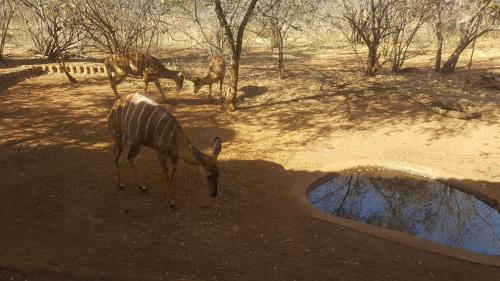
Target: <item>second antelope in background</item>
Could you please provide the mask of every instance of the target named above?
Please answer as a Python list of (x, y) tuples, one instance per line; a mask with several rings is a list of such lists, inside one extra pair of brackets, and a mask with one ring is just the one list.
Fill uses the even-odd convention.
[(218, 81), (220, 84), (220, 90), (219, 95), (222, 96), (222, 89), (224, 81), (224, 78), (226, 70), (226, 66), (224, 60), (220, 58), (213, 58), (209, 65), (209, 69), (203, 77), (194, 77), (189, 79), (193, 82), (194, 89), (193, 87), (194, 93), (198, 93), (198, 92), (203, 85), (209, 85), (209, 92), (208, 96), (211, 102), (212, 100), (212, 84)]
[(121, 54), (113, 54), (106, 58), (104, 62), (112, 88), (117, 99), (120, 97), (117, 91), (117, 85), (127, 76), (144, 77), (144, 93), (145, 95), (150, 81), (154, 82), (166, 101), (166, 98), (162, 91), (159, 79), (162, 78), (174, 80), (178, 91), (182, 89), (184, 77), (182, 72), (169, 70), (156, 58), (148, 54), (136, 53), (125, 53)]
[[(217, 164), (217, 159), (222, 147), (220, 139), (216, 136), (212, 145), (212, 156), (205, 155), (192, 145), (173, 116), (155, 102), (140, 94), (131, 94), (120, 98), (114, 103), (108, 116), (108, 128), (114, 139), (115, 145), (114, 150), (115, 162), (119, 187), (123, 188), (120, 171), (119, 159), (126, 141), (130, 144), (130, 150), (128, 156), (128, 161), (134, 169), (137, 180), (139, 176), (136, 169), (135, 160), (142, 146), (151, 147), (155, 150), (165, 177), (167, 192), (167, 200), (170, 207), (175, 208), (173, 179), (179, 158), (189, 165), (199, 166), (199, 172), (205, 177), (211, 196), (217, 196), (217, 183), (219, 174)], [(172, 168), (170, 175), (166, 160), (171, 162)], [(145, 186), (139, 188), (145, 191)]]

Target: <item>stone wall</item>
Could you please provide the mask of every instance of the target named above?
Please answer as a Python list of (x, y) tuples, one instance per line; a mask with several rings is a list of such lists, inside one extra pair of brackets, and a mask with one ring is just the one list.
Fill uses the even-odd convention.
[(37, 67), (33, 67), (15, 71), (8, 73), (0, 74), (0, 91), (5, 89), (14, 84), (25, 79), (32, 77), (41, 75), (46, 73), (46, 71), (40, 66), (35, 66)]
[[(77, 74), (100, 74), (98, 73), (105, 74), (106, 72), (105, 67), (102, 65), (66, 65), (66, 69), (68, 73)], [(46, 72), (51, 73), (57, 74), (58, 73), (64, 73), (63, 67), (60, 65), (44, 65), (42, 66), (41, 66)]]
[[(0, 74), (0, 91), (5, 89), (16, 83), (21, 81), (30, 77), (38, 76), (44, 74), (64, 74), (63, 66), (57, 65), (49, 65), (40, 65), (20, 70), (13, 71), (8, 73)], [(81, 74), (104, 75), (106, 74), (106, 68), (102, 65), (66, 65), (66, 69), (69, 73), (78, 75)]]

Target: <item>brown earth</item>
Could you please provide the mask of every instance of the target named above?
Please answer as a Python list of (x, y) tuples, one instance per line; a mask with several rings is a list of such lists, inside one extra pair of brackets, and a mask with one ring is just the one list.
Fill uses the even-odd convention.
[[(223, 113), (217, 105), (209, 104), (204, 95), (192, 96), (190, 85), (180, 94), (172, 93), (174, 83), (162, 81), (174, 105), (163, 104), (177, 119), (193, 143), (206, 152), (214, 137), (219, 135), (224, 142), (219, 162), (221, 172), (219, 197), (210, 199), (201, 177), (191, 166), (180, 165), (176, 179), (178, 211), (173, 213), (168, 210), (159, 167), (153, 152), (145, 148), (137, 161), (150, 192), (141, 194), (134, 179), (127, 172), (124, 178), (129, 187), (122, 193), (116, 187), (111, 142), (106, 126), (106, 115), (114, 98), (105, 77), (77, 77), (79, 84), (69, 84), (63, 76), (40, 76), (19, 83), (0, 93), (0, 280), (255, 280), (500, 280), (500, 268), (471, 263), (418, 250), (313, 219), (302, 212), (289, 197), (289, 188), (302, 178), (314, 176), (333, 164), (364, 159), (368, 161), (407, 163), (458, 175), (465, 180), (487, 183), (481, 191), (500, 200), (500, 98), (498, 91), (481, 88), (479, 76), (485, 71), (500, 68), (499, 52), (484, 50), (472, 73), (468, 93), (464, 95), (481, 109), (482, 118), (468, 121), (443, 117), (430, 112), (429, 105), (432, 100), (452, 100), (462, 96), (467, 73), (460, 68), (456, 74), (445, 76), (436, 75), (428, 67), (430, 59), (409, 62), (418, 69), (402, 74), (383, 73), (367, 80), (354, 70), (356, 61), (347, 49), (322, 48), (314, 50), (301, 49), (287, 55), (288, 78), (276, 82), (274, 64), (265, 53), (254, 52), (243, 60), (241, 88), (246, 93), (239, 97), (240, 110), (232, 114)], [(134, 92), (140, 88), (140, 81), (130, 79), (117, 88), (122, 94)], [(162, 100), (155, 88), (150, 86), (149, 97)], [(345, 82), (351, 83), (343, 88), (337, 86)]]

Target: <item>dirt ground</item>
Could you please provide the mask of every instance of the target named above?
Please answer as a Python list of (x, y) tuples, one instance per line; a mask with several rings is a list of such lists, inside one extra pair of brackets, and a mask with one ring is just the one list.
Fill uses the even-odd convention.
[[(440, 76), (431, 71), (431, 56), (408, 62), (408, 66), (419, 67), (413, 71), (396, 75), (385, 71), (375, 78), (364, 79), (355, 69), (356, 61), (348, 49), (325, 48), (299, 49), (287, 54), (287, 79), (276, 81), (274, 63), (265, 52), (254, 52), (243, 59), (240, 85), (245, 93), (239, 97), (240, 110), (230, 114), (222, 113), (219, 106), (208, 103), (205, 94), (192, 95), (189, 81), (182, 93), (173, 93), (174, 85), (169, 80), (162, 83), (174, 105), (161, 103), (176, 117), (193, 144), (207, 152), (215, 135), (223, 139), (223, 149), (219, 158), (220, 180), (218, 197), (211, 199), (202, 179), (192, 167), (181, 164), (176, 178), (178, 211), (174, 213), (168, 210), (159, 167), (153, 151), (145, 148), (137, 160), (149, 193), (141, 193), (130, 173), (125, 173), (126, 191), (122, 192), (116, 187), (111, 142), (106, 126), (106, 117), (114, 97), (105, 77), (77, 76), (78, 84), (68, 84), (63, 76), (44, 76), (28, 79), (0, 93), (0, 280), (298, 280), (500, 280), (500, 268), (476, 264), (418, 250), (310, 218), (299, 209), (289, 197), (289, 187), (302, 178), (318, 175), (333, 163), (360, 159), (409, 163), (459, 175), (463, 179), (484, 184), (484, 192), (500, 200), (500, 96), (498, 91), (482, 88), (478, 76), (485, 71), (500, 69), (500, 54), (497, 49), (479, 50), (466, 96), (479, 107), (483, 115), (480, 119), (467, 121), (443, 117), (430, 112), (429, 103), (434, 100), (453, 100), (462, 96), (467, 74), (461, 67), (454, 75)], [(130, 79), (117, 88), (123, 94), (139, 91), (140, 81)], [(161, 102), (161, 97), (154, 87), (150, 87), (149, 96)], [(336, 87), (343, 82), (351, 83), (343, 88)]]

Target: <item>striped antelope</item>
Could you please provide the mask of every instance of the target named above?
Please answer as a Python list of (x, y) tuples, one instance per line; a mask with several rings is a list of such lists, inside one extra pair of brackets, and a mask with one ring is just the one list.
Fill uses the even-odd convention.
[(222, 96), (222, 90), (224, 79), (226, 68), (224, 61), (220, 58), (213, 58), (209, 65), (209, 69), (203, 77), (195, 77), (190, 79), (193, 83), (193, 91), (196, 95), (201, 87), (205, 85), (209, 85), (209, 92), (208, 96), (211, 102), (212, 100), (212, 83), (219, 81), (220, 87), (219, 95)]
[[(108, 117), (108, 127), (111, 134), (114, 138), (115, 145), (114, 150), (114, 159), (116, 167), (119, 187), (124, 188), (120, 174), (119, 159), (126, 141), (130, 144), (130, 150), (127, 158), (134, 171), (137, 180), (139, 178), (135, 162), (142, 146), (150, 147), (155, 149), (160, 165), (165, 177), (167, 192), (167, 202), (171, 208), (175, 208), (174, 195), (175, 188), (172, 184), (179, 157), (184, 162), (198, 167), (201, 174), (205, 177), (211, 196), (217, 196), (217, 182), (219, 174), (216, 161), (222, 147), (220, 139), (216, 136), (212, 145), (212, 156), (207, 156), (191, 144), (177, 122), (171, 114), (159, 106), (159, 104), (140, 94), (136, 93), (119, 98), (112, 107)], [(170, 174), (166, 160), (170, 160), (172, 168)], [(141, 190), (146, 191), (146, 186), (140, 186)]]
[[(157, 59), (151, 55), (139, 53), (126, 53), (122, 54), (115, 54), (111, 55), (105, 59), (104, 63), (107, 71), (111, 86), (117, 99), (120, 97), (117, 91), (117, 85), (127, 76), (144, 77), (144, 93), (145, 95), (150, 81), (153, 81), (166, 101), (166, 98), (160, 86), (159, 78), (164, 78), (174, 80), (178, 91), (182, 89), (184, 77), (182, 72), (169, 70)], [(112, 75), (113, 71), (115, 73), (114, 78)]]

